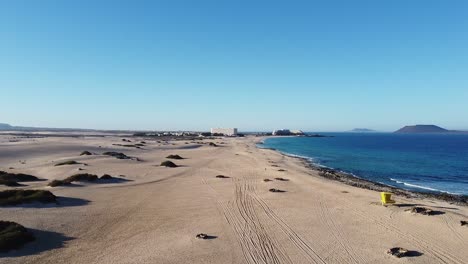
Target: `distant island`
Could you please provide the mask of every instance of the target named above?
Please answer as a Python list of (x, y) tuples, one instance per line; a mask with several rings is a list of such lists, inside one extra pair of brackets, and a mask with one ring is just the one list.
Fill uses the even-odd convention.
[(457, 132), (459, 131), (449, 130), (445, 129), (435, 125), (415, 125), (411, 126), (406, 126), (394, 132), (395, 133), (444, 133)]
[(355, 128), (349, 131), (350, 132), (355, 132), (359, 133), (370, 132), (376, 132), (375, 130), (364, 128)]

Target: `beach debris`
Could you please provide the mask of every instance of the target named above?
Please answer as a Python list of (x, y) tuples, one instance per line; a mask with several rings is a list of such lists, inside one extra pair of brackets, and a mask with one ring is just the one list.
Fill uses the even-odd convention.
[(399, 247), (395, 247), (393, 248), (389, 248), (391, 249), (387, 250), (387, 254), (389, 254), (398, 258), (404, 257), (407, 256), (407, 255), (409, 251), (406, 249)]
[(196, 238), (199, 239), (205, 239), (203, 240), (209, 239), (213, 239), (217, 238), (217, 236), (209, 235), (204, 233), (200, 233), (196, 235)]
[(223, 175), (217, 175), (216, 178), (230, 178), (230, 177)]
[(92, 155), (92, 153), (88, 151), (84, 151), (82, 152), (81, 152), (80, 156), (87, 155)]
[(436, 212), (430, 209), (423, 207), (414, 207), (408, 210), (412, 213), (415, 213), (425, 215), (432, 215), (436, 214)]
[(263, 180), (265, 182), (269, 182), (273, 180), (267, 178)]
[(35, 239), (34, 235), (23, 226), (17, 223), (8, 221), (0, 221), (0, 252), (4, 253), (12, 250), (21, 248), (25, 244), (29, 242), (34, 241)]
[(278, 177), (274, 178), (275, 180), (282, 181), (289, 181), (289, 179), (286, 179), (281, 177)]
[(274, 193), (278, 192), (276, 193), (286, 192), (283, 190), (272, 188), (268, 190), (271, 192), (276, 192)]
[(468, 221), (462, 220), (460, 222), (461, 226), (466, 226), (464, 225), (468, 226)]
[(161, 166), (173, 168), (178, 167), (176, 164), (171, 161), (164, 161), (159, 165)]

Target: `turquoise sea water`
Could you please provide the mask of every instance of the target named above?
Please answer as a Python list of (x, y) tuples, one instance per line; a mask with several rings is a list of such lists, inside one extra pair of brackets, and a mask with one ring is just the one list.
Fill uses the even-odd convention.
[(468, 134), (403, 134), (381, 133), (323, 133), (334, 137), (291, 137), (267, 138), (262, 146), (275, 149), (286, 154), (294, 155), (306, 158), (316, 164), (351, 173), (359, 177), (397, 187), (424, 192), (444, 192), (468, 195)]

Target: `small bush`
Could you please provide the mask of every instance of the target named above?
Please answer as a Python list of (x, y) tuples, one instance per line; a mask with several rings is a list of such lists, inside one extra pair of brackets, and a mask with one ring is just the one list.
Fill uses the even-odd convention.
[(115, 178), (110, 175), (106, 174), (103, 175), (99, 178), (102, 180), (108, 180), (113, 179)]
[(21, 186), (20, 184), (15, 181), (7, 180), (0, 179), (0, 185), (6, 185), (4, 186), (14, 187)]
[(219, 145), (214, 144), (216, 143), (211, 142), (210, 141), (209, 146), (217, 147)]
[(78, 162), (73, 160), (69, 160), (71, 161), (66, 161), (55, 164), (55, 166), (69, 165), (82, 164)]
[(88, 151), (83, 151), (80, 155), (80, 156), (87, 155), (92, 155), (92, 153)]
[(87, 173), (83, 173), (79, 174), (76, 174), (66, 178), (67, 179), (64, 179), (65, 182), (69, 182), (70, 183), (76, 181), (82, 181), (80, 182), (87, 181), (94, 181), (98, 179), (98, 176), (96, 175), (91, 174)]
[(63, 180), (54, 180), (47, 185), (53, 187), (54, 187), (66, 185), (70, 185), (71, 183), (76, 181), (83, 182), (87, 181), (88, 182), (93, 182), (97, 180), (98, 180), (98, 176), (96, 175), (86, 173), (82, 173), (80, 174), (76, 174), (66, 178)]
[(71, 183), (67, 182), (66, 182), (62, 180), (55, 180), (51, 181), (48, 185), (48, 186), (53, 187), (61, 186), (63, 185), (67, 185)]
[(0, 180), (11, 181), (21, 182), (26, 181), (39, 181), (40, 179), (34, 176), (26, 174), (19, 173), (19, 174), (4, 172), (5, 171), (0, 171)]
[(114, 157), (118, 159), (130, 159), (132, 158), (128, 156), (123, 153), (117, 152), (104, 152), (103, 155), (106, 155)]
[(56, 196), (49, 191), (43, 190), (7, 190), (3, 191), (0, 191), (0, 206), (12, 205), (16, 205), (18, 204), (35, 202), (48, 203), (56, 202)]
[(176, 164), (171, 161), (165, 161), (161, 163), (160, 166), (163, 166), (173, 168), (178, 167)]
[(23, 245), (27, 243), (35, 240), (34, 235), (30, 232), (23, 226), (14, 222), (6, 221), (0, 221), (0, 252), (4, 253), (14, 249), (20, 249)]
[(165, 158), (171, 159), (175, 159), (179, 160), (184, 159), (182, 157), (176, 154), (177, 155), (170, 155)]
[(222, 179), (226, 178), (230, 178), (230, 177), (223, 175), (217, 175), (216, 178), (224, 178)]

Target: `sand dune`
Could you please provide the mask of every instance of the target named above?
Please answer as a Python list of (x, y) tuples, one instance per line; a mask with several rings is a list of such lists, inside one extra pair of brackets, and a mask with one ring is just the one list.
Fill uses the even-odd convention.
[[(467, 220), (468, 212), (466, 207), (430, 200), (412, 200), (401, 197), (395, 198), (401, 206), (382, 207), (379, 203), (379, 194), (373, 191), (356, 188), (322, 178), (304, 166), (299, 160), (281, 155), (273, 151), (255, 148), (255, 138), (216, 139), (218, 147), (176, 141), (166, 144), (144, 139), (148, 143), (140, 149), (112, 145), (122, 143), (120, 136), (94, 137), (21, 139), (17, 142), (9, 142), (8, 136), (0, 136), (0, 170), (27, 173), (49, 180), (62, 179), (79, 172), (122, 177), (129, 181), (101, 184), (97, 183), (78, 183), (72, 186), (48, 188), (47, 182), (28, 182), (25, 188), (48, 189), (59, 197), (60, 205), (33, 205), (13, 207), (0, 207), (0, 220), (15, 221), (33, 230), (38, 239), (20, 250), (0, 255), (0, 263), (393, 263), (397, 262), (424, 263), (468, 263), (468, 228), (459, 224), (460, 220)], [(419, 256), (398, 259), (386, 254), (386, 250), (396, 246), (419, 252)], [(433, 216), (416, 215), (405, 211), (415, 203), (442, 212)], [(187, 159), (173, 161), (181, 167), (169, 168), (158, 166), (169, 154), (178, 154)], [(118, 151), (141, 160), (122, 160), (100, 154), (106, 151)], [(53, 166), (57, 161), (72, 160), (88, 164)], [(205, 240), (194, 237), (199, 233), (205, 233), (213, 237)], [(97, 155), (78, 156), (85, 149)], [(270, 188), (285, 190), (281, 193), (269, 192)], [(216, 178), (216, 175), (225, 175), (230, 178)], [(290, 181), (274, 180), (278, 176)], [(0, 185), (0, 190), (11, 188)], [(266, 177), (273, 181), (264, 183)]]

